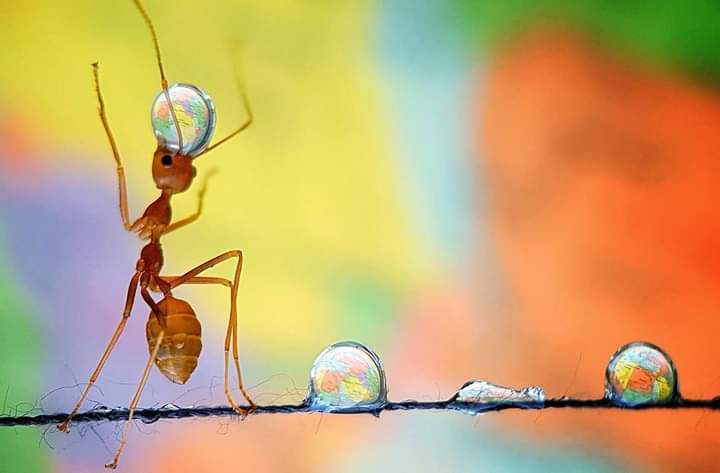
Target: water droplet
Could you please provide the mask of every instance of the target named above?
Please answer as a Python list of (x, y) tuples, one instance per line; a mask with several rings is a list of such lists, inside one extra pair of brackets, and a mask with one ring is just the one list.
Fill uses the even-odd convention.
[(486, 411), (495, 409), (499, 406), (506, 405), (516, 405), (523, 408), (540, 408), (544, 405), (545, 397), (544, 391), (541, 387), (535, 386), (526, 387), (518, 390), (497, 385), (486, 381), (477, 380), (465, 383), (457, 393), (453, 396), (452, 400), (456, 402), (466, 403), (466, 405), (458, 406), (459, 410), (471, 415), (478, 415)]
[(621, 347), (611, 357), (606, 372), (605, 397), (618, 405), (631, 407), (648, 404), (661, 404), (669, 402), (677, 398), (677, 373), (670, 357), (661, 348), (646, 342), (632, 342)]
[(151, 109), (151, 123), (159, 146), (164, 149), (184, 155), (195, 156), (208, 146), (215, 126), (215, 110), (212, 101), (208, 95), (200, 89), (192, 85), (186, 84), (174, 84), (168, 88), (175, 114), (180, 125), (183, 143), (182, 150), (179, 150), (178, 134), (164, 91), (160, 91), (154, 100)]
[(157, 413), (152, 416), (146, 416), (140, 417), (141, 422), (145, 424), (152, 424), (160, 420), (160, 415), (161, 414)]
[(387, 399), (387, 390), (384, 370), (379, 358), (373, 351), (359, 343), (348, 341), (333, 344), (320, 353), (314, 362), (310, 372), (310, 386), (307, 402), (312, 410), (324, 412), (348, 412), (371, 409), (383, 405)]
[(164, 405), (159, 409), (164, 410), (180, 410), (181, 408), (181, 407), (173, 403), (169, 403)]

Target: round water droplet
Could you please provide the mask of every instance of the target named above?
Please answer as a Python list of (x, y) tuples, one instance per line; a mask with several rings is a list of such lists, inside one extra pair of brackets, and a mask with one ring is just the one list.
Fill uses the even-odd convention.
[(182, 150), (179, 149), (178, 134), (164, 91), (160, 91), (154, 100), (151, 109), (151, 122), (159, 147), (184, 155), (193, 156), (204, 150), (209, 144), (215, 125), (215, 110), (211, 98), (197, 87), (187, 84), (173, 84), (168, 90), (182, 134)]
[(616, 404), (629, 407), (647, 404), (660, 404), (669, 402), (677, 398), (677, 373), (670, 357), (657, 346), (644, 342), (633, 342), (619, 348), (611, 357), (606, 373), (605, 397)]
[(387, 390), (384, 370), (378, 357), (372, 350), (356, 342), (345, 341), (333, 344), (320, 353), (314, 362), (310, 372), (310, 390), (308, 396), (308, 402), (311, 408), (318, 411), (329, 412), (363, 410), (383, 405), (387, 398)]

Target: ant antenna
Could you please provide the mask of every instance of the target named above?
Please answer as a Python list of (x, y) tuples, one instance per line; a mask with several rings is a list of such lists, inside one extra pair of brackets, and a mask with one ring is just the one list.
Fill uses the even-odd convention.
[(242, 73), (238, 71), (237, 65), (235, 68), (235, 77), (236, 83), (241, 100), (247, 116), (246, 121), (228, 135), (210, 146), (195, 156), (193, 159), (197, 158), (211, 151), (248, 128), (253, 122), (254, 117), (246, 91)]
[(180, 125), (177, 118), (175, 110), (172, 103), (168, 88), (168, 84), (165, 75), (160, 52), (158, 41), (155, 29), (149, 16), (140, 1), (141, 0), (132, 0), (144, 19), (150, 31), (154, 45), (156, 56), (161, 78), (161, 84), (176, 130), (178, 137), (178, 154), (182, 153), (183, 143), (182, 135)]

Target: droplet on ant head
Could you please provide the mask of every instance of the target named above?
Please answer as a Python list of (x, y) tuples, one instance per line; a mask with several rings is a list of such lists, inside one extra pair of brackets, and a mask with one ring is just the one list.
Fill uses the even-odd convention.
[(177, 131), (172, 113), (169, 109), (164, 91), (160, 92), (154, 99), (151, 109), (151, 123), (159, 146), (171, 152), (189, 156), (197, 155), (208, 146), (215, 126), (215, 110), (211, 98), (197, 87), (187, 84), (173, 84), (168, 90), (176, 117), (179, 123), (182, 136), (182, 149), (180, 149)]

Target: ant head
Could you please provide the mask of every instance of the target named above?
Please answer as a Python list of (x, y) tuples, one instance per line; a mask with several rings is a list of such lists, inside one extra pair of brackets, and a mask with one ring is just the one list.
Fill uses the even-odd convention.
[(178, 193), (183, 192), (189, 188), (196, 174), (196, 170), (192, 163), (192, 158), (185, 155), (176, 154), (166, 149), (158, 148), (154, 154), (152, 168), (152, 173), (157, 189), (171, 193)]

